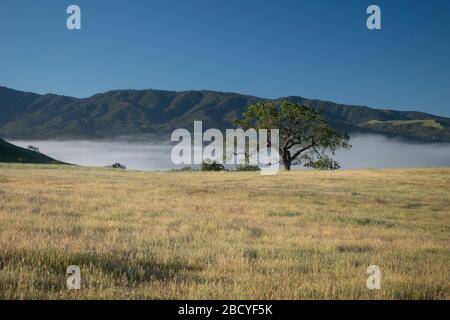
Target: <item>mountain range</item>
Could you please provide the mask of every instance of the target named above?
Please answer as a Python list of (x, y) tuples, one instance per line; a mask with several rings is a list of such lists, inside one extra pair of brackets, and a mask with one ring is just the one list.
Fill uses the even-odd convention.
[(271, 100), (242, 94), (208, 91), (184, 91), (180, 92), (156, 90), (116, 90), (98, 94), (85, 98), (78, 98), (52, 94), (43, 95), (0, 87), (0, 136), (11, 139), (97, 139), (144, 134), (149, 134), (169, 138), (172, 131), (177, 128), (192, 129), (194, 120), (203, 120), (203, 128), (233, 128), (232, 121), (240, 117), (249, 104), (264, 101), (271, 101), (278, 103), (285, 99), (294, 102), (310, 106), (321, 110), (331, 126), (339, 130), (354, 133), (372, 133), (424, 142), (450, 142), (450, 118), (436, 116), (426, 113), (375, 109), (364, 106), (348, 105), (293, 96)]

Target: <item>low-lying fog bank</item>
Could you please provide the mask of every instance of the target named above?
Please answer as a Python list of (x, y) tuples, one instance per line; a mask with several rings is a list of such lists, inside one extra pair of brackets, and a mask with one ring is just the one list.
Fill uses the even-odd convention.
[[(100, 141), (84, 141), (80, 140), (72, 141), (9, 141), (15, 144), (24, 147), (31, 145), (37, 146), (41, 152), (58, 160), (75, 164), (101, 167), (118, 162), (126, 165), (128, 169), (151, 170), (164, 170), (175, 168), (171, 161), (170, 156), (172, 147), (175, 143), (171, 145), (148, 142), (138, 139), (134, 142), (129, 139), (104, 140)], [(375, 135), (360, 135), (352, 137), (351, 142), (353, 149), (346, 151), (339, 151), (336, 156), (343, 169), (388, 168), (419, 167), (445, 167), (450, 166), (450, 144), (417, 144)]]
[(352, 144), (352, 149), (344, 151), (338, 151), (336, 155), (337, 160), (341, 163), (342, 168), (351, 169), (384, 168), (430, 167), (446, 167), (450, 166), (450, 144), (438, 143), (423, 144), (407, 142), (397, 139), (388, 138), (384, 136), (376, 135), (358, 135), (351, 137), (350, 143)]

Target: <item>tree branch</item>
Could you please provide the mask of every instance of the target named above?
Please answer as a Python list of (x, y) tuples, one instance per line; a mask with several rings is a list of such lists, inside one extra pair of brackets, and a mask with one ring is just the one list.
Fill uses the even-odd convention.
[(303, 152), (307, 150), (316, 146), (315, 142), (312, 142), (311, 144), (301, 149), (294, 153), (291, 157), (292, 160), (294, 160)]

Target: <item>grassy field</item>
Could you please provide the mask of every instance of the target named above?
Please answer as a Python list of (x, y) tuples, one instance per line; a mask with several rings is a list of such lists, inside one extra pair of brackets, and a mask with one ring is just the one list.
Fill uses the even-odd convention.
[(444, 127), (439, 123), (433, 119), (428, 119), (424, 120), (387, 120), (389, 121), (371, 120), (365, 123), (371, 125), (385, 124), (389, 124), (394, 126), (407, 125), (420, 125), (424, 127), (429, 127), (437, 129), (444, 129)]
[[(156, 299), (450, 299), (450, 169), (375, 170), (324, 172), (282, 172), (275, 176), (261, 176), (257, 173), (139, 172), (51, 165), (15, 165), (1, 164), (0, 169), (0, 298), (9, 299), (147, 298)], [(65, 271), (70, 264), (81, 267), (83, 289), (77, 291), (67, 291)], [(368, 265), (378, 265), (382, 272), (381, 290), (367, 290)]]

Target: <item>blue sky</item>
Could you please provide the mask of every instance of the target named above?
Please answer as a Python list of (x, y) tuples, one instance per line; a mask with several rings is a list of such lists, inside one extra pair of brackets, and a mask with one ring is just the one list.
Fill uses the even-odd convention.
[[(347, 103), (402, 110), (418, 110), (450, 117), (450, 1), (393, 0), (387, 1), (341, 0), (302, 1), (230, 0), (172, 0), (150, 1), (50, 0), (44, 1), (0, 0), (0, 85), (41, 93), (54, 93), (82, 97), (113, 89), (138, 89), (149, 88), (173, 90), (204, 89), (244, 93), (268, 98), (295, 95)], [(366, 27), (366, 8), (371, 4), (380, 5), (382, 12), (382, 31), (369, 31)], [(80, 5), (82, 12), (82, 30), (70, 31), (66, 28), (66, 7), (71, 4)]]

